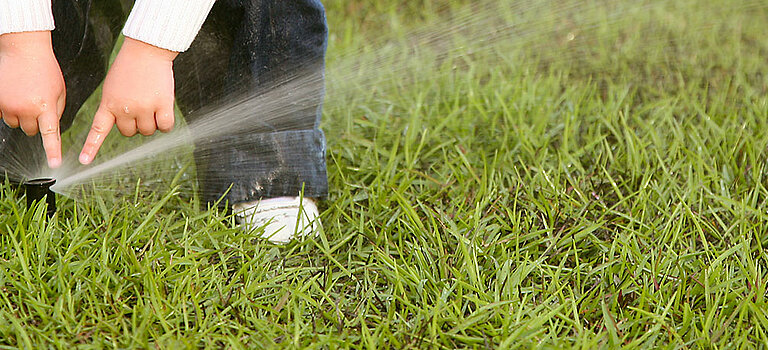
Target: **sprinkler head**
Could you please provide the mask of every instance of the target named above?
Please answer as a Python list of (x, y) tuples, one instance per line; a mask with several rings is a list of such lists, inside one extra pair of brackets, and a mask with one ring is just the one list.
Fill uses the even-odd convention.
[(45, 196), (47, 205), (47, 215), (49, 218), (53, 216), (56, 211), (56, 198), (55, 193), (50, 190), (50, 187), (55, 184), (56, 180), (51, 178), (40, 178), (27, 181), (23, 183), (25, 190), (27, 201), (27, 209), (31, 208), (35, 202), (39, 202)]

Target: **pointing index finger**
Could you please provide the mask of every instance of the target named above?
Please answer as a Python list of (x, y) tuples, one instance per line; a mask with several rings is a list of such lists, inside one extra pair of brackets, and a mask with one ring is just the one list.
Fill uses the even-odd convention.
[(56, 113), (52, 112), (40, 115), (37, 120), (40, 133), (47, 158), (49, 168), (57, 168), (62, 164), (61, 153), (61, 144), (59, 124), (59, 119)]
[(93, 123), (79, 158), (80, 163), (86, 165), (92, 163), (104, 140), (111, 130), (115, 122), (115, 117), (109, 112), (100, 107), (96, 113), (95, 112)]

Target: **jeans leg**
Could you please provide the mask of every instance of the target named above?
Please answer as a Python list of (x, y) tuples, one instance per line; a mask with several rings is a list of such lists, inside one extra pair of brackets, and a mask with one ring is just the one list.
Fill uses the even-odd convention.
[[(55, 0), (51, 3), (57, 28), (52, 32), (53, 49), (61, 68), (67, 88), (66, 107), (60, 122), (62, 132), (70, 127), (80, 107), (99, 85), (105, 76), (110, 52), (121, 27), (122, 12), (115, 1), (87, 0)], [(27, 137), (20, 129), (13, 129), (0, 122), (0, 172), (6, 172), (11, 181), (17, 182), (33, 175), (46, 164), (44, 152), (40, 136)]]
[(284, 113), (264, 126), (264, 118), (259, 117), (260, 110), (255, 108), (252, 112), (253, 122), (250, 128), (219, 137), (203, 140), (196, 143), (195, 156), (203, 199), (209, 202), (217, 201), (225, 192), (228, 203), (237, 203), (266, 197), (295, 196), (303, 190), (306, 197), (324, 197), (327, 193), (324, 135), (318, 127), (324, 93), (323, 80), (327, 30), (324, 9), (318, 0), (223, 0), (217, 2), (190, 50), (180, 55), (175, 62), (177, 101), (190, 122), (206, 116), (195, 111), (217, 105), (224, 105), (234, 96), (268, 96), (271, 90), (300, 75), (311, 77), (300, 103), (293, 103), (285, 99)]

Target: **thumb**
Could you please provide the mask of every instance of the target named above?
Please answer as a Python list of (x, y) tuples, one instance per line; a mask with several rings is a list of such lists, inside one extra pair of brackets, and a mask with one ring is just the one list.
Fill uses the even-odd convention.
[(104, 140), (111, 130), (115, 122), (115, 116), (100, 106), (95, 114), (93, 123), (79, 158), (80, 163), (86, 165), (92, 163)]

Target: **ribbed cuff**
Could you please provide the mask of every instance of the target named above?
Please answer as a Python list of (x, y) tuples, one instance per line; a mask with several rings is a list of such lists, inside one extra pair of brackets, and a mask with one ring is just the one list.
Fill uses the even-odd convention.
[(51, 0), (0, 0), (0, 35), (8, 33), (32, 31), (49, 31), (54, 29), (54, 20), (51, 5)]
[[(137, 0), (134, 5), (123, 30), (124, 35), (133, 39), (145, 42), (158, 47), (173, 51), (182, 52), (188, 49), (196, 36), (207, 16), (215, 0)], [(20, 1), (18, 0), (0, 0), (1, 1)]]

